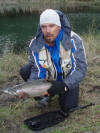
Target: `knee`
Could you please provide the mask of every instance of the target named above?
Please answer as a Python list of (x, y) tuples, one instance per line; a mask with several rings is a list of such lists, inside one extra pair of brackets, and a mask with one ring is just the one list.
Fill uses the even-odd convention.
[(19, 74), (22, 76), (24, 72), (24, 66), (22, 66), (19, 71)]
[(25, 74), (27, 71), (27, 64), (23, 65), (20, 69), (19, 72), (21, 76)]
[(24, 80), (24, 81), (28, 81), (26, 80), (28, 79), (31, 72), (31, 65), (30, 64), (27, 64), (23, 65), (19, 71), (19, 73)]

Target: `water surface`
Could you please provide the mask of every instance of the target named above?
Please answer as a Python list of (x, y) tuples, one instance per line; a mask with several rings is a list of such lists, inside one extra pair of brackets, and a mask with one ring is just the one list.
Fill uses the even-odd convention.
[[(18, 51), (27, 49), (31, 39), (35, 36), (38, 23), (39, 19), (39, 15), (38, 14), (34, 14), (30, 15), (22, 15), (4, 16), (0, 16), (0, 54), (5, 54), (10, 50), (11, 50), (13, 46), (13, 48), (15, 52), (20, 52)], [(83, 34), (87, 33), (91, 29), (93, 31), (99, 31), (100, 27), (100, 14), (98, 13), (68, 13), (70, 14), (66, 14), (71, 24), (72, 28), (76, 33)]]

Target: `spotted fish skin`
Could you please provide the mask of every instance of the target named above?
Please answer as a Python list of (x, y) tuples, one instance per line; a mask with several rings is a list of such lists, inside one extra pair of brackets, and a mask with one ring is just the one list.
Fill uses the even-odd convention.
[(44, 93), (43, 92), (47, 91), (51, 86), (53, 84), (50, 82), (48, 82), (44, 80), (34, 80), (30, 82), (25, 82), (21, 84), (11, 87), (4, 89), (4, 91), (2, 92), (7, 93), (11, 95), (17, 95), (24, 94), (24, 93), (30, 96), (34, 96), (32, 97), (36, 96), (40, 96)]

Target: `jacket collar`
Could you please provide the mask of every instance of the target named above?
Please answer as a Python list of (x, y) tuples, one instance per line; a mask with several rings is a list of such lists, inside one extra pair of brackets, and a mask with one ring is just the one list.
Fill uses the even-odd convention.
[[(66, 38), (66, 33), (63, 31), (62, 35), (63, 33), (62, 37), (61, 42), (62, 45), (66, 51), (72, 48), (72, 45), (71, 38), (67, 36)], [(40, 32), (40, 35), (39, 33), (37, 37), (36, 35), (36, 41), (35, 39), (36, 43), (36, 46), (34, 48), (35, 51), (40, 51), (40, 49), (44, 46), (43, 43), (43, 39), (41, 38), (42, 34), (42, 32)]]

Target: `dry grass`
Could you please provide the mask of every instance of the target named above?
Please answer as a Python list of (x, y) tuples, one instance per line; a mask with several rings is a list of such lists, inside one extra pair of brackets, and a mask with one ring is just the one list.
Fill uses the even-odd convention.
[[(100, 53), (100, 45), (98, 45), (100, 42), (100, 34), (95, 34), (90, 32), (90, 33), (86, 35), (87, 34), (82, 35), (82, 37), (84, 41), (87, 57), (88, 65), (88, 69), (86, 77), (84, 79), (80, 85), (80, 91), (79, 104), (82, 105), (92, 102), (93, 102), (97, 105), (90, 107), (86, 109), (77, 111), (71, 114), (68, 119), (67, 119), (63, 122), (51, 128), (45, 129), (38, 133), (99, 133), (100, 131)], [(0, 104), (0, 131), (2, 133), (36, 133), (29, 130), (24, 126), (23, 121), (26, 119), (49, 110), (49, 111), (58, 108), (58, 104), (56, 96), (47, 107), (42, 110), (37, 109), (35, 106), (36, 102), (33, 98), (17, 100), (13, 101), (6, 101), (5, 103)], [(7, 82), (12, 75), (17, 75), (20, 67), (23, 64), (27, 61), (27, 54), (26, 56), (20, 55), (9, 54), (2, 59), (1, 58), (0, 65), (0, 71), (2, 74), (0, 81), (1, 82), (2, 81)], [(5, 78), (3, 77), (3, 73), (6, 73)], [(0, 97), (0, 103), (3, 101)], [(15, 78), (13, 78), (11, 82), (13, 82)], [(3, 84), (1, 84), (3, 87), (4, 82)], [(0, 96), (1, 98), (1, 93)]]
[(0, 83), (7, 82), (11, 80), (15, 77), (19, 77), (19, 70), (22, 65), (26, 63), (27, 57), (27, 52), (25, 55), (25, 52), (23, 56), (23, 54), (19, 55), (16, 55), (12, 53), (9, 53), (9, 54), (2, 56), (4, 57), (0, 59)]
[(47, 8), (60, 9), (67, 11), (70, 11), (71, 13), (71, 10), (74, 11), (72, 10), (76, 11), (74, 10), (78, 11), (76, 10), (85, 11), (85, 10), (88, 11), (86, 10), (90, 11), (88, 10), (93, 11), (100, 11), (100, 1), (98, 0), (72, 0), (68, 1), (70, 0), (51, 0), (53, 1), (49, 0), (43, 0), (45, 1), (39, 0), (13, 0), (14, 1), (10, 0), (1, 0), (0, 3), (0, 12), (2, 13), (6, 12), (5, 11), (14, 13), (15, 12), (19, 12), (20, 10), (24, 12), (24, 13), (26, 12), (30, 12), (32, 13), (34, 11), (42, 11)]

